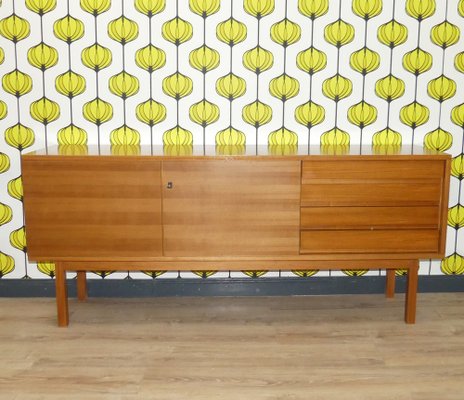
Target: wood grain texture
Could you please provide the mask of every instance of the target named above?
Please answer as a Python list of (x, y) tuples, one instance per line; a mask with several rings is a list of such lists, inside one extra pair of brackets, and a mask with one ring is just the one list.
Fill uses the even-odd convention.
[(372, 228), (377, 229), (386, 229), (425, 228), (438, 229), (439, 223), (439, 208), (430, 206), (420, 207), (422, 206), (386, 207), (335, 207), (301, 207), (301, 229), (368, 229)]
[(387, 252), (396, 253), (421, 252), (438, 252), (438, 242), (439, 234), (437, 230), (429, 229), (424, 229), (420, 230), (400, 230), (396, 231), (390, 230), (335, 230), (301, 231), (301, 253), (383, 253)]
[[(263, 255), (298, 255), (299, 237), (300, 173), (300, 163), (296, 161), (167, 161), (163, 163), (163, 204), (164, 256), (218, 256)], [(166, 188), (167, 182), (172, 182), (172, 189)]]
[(162, 254), (160, 162), (148, 158), (134, 162), (129, 158), (114, 159), (106, 158), (82, 158), (77, 160), (61, 158), (36, 157), (23, 159), (23, 178), (25, 211), (28, 245), (28, 255), (32, 260), (38, 257), (53, 260), (61, 256), (81, 257), (126, 256), (138, 257)]
[(418, 297), (418, 325), (406, 325), (401, 322), (404, 294), (388, 301), (381, 295), (226, 298), (211, 297), (203, 298), (93, 299), (78, 306), (75, 298), (70, 300), (73, 324), (65, 332), (56, 327), (54, 302), (51, 298), (15, 299), (0, 298), (0, 348), (2, 371), (0, 378), (0, 400), (97, 400), (186, 399), (321, 400), (462, 400), (462, 377), (464, 373), (464, 293), (421, 293)]

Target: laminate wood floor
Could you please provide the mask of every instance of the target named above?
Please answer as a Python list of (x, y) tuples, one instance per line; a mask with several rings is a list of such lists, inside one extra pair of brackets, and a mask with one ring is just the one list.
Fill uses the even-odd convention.
[(370, 400), (464, 400), (464, 293), (448, 294), (419, 294), (417, 325), (403, 324), (403, 295), (390, 300), (378, 295), (296, 297), (214, 298), (89, 299), (85, 304), (70, 299), (70, 325), (68, 329), (56, 327), (54, 299), (0, 299), (0, 400), (77, 400), (104, 399), (127, 400), (145, 399), (194, 400), (317, 399)]

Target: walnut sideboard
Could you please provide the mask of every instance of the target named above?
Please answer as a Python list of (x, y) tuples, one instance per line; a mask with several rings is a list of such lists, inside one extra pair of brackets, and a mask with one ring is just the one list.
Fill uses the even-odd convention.
[(356, 269), (373, 268), (386, 270), (386, 296), (394, 296), (395, 269), (407, 269), (405, 322), (414, 323), (415, 317), (419, 259), (444, 257), (449, 182), (450, 156), (413, 147), (390, 151), (367, 148), (306, 148), (284, 149), (247, 147), (243, 148), (154, 148), (150, 147), (124, 148), (89, 147), (79, 148), (50, 148), (21, 156), (29, 260), (55, 262), (56, 294), (59, 326), (68, 326), (66, 271), (77, 271), (78, 300), (86, 299), (86, 271), (119, 270), (173, 270)]

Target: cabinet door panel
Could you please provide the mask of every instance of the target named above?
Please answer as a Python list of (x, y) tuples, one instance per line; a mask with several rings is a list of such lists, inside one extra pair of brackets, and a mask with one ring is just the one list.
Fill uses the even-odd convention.
[(78, 258), (83, 257), (131, 257), (158, 256), (162, 254), (161, 203), (161, 189), (160, 162), (147, 159), (87, 157), (80, 159), (68, 159), (64, 158), (23, 160), (23, 173), (28, 253), (31, 259), (47, 259), (52, 260), (62, 257)]
[[(208, 160), (200, 161), (163, 161), (163, 204), (164, 256), (205, 256), (294, 255), (299, 253), (300, 161), (286, 161)], [(167, 188), (168, 182), (172, 182), (172, 189)]]

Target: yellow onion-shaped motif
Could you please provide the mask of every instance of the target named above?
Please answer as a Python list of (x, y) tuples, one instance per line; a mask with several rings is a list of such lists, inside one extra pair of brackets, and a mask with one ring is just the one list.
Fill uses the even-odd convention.
[(34, 133), (32, 129), (25, 126), (20, 123), (6, 129), (5, 132), (5, 140), (7, 144), (21, 151), (26, 148), (30, 146), (34, 143), (35, 139)]
[(166, 131), (163, 135), (163, 144), (166, 146), (191, 146), (193, 143), (193, 136), (191, 132), (177, 125), (173, 128)]
[(40, 122), (45, 125), (56, 120), (60, 115), (60, 109), (59, 104), (55, 102), (44, 97), (30, 104), (30, 114), (33, 119)]
[(268, 146), (296, 146), (298, 143), (298, 135), (294, 132), (289, 130), (284, 127), (282, 127), (274, 131), (269, 134), (268, 139)]
[(134, 40), (138, 37), (138, 32), (139, 28), (137, 23), (127, 18), (124, 15), (112, 21), (108, 25), (108, 34), (110, 38), (118, 42), (123, 45), (130, 42)]
[(66, 16), (54, 22), (54, 33), (57, 38), (69, 44), (83, 37), (84, 33), (84, 26), (83, 22), (75, 18), (70, 15), (66, 15)]
[(140, 144), (140, 135), (138, 131), (126, 125), (122, 125), (122, 126), (113, 130), (110, 134), (110, 141), (111, 145), (127, 145), (131, 146)]
[(0, 23), (0, 34), (7, 39), (16, 43), (24, 39), (29, 36), (30, 32), (30, 25), (28, 21), (14, 14), (13, 14), (8, 17), (1, 20)]
[(112, 93), (124, 99), (125, 99), (134, 95), (139, 91), (139, 80), (134, 76), (124, 71), (123, 71), (118, 74), (113, 76), (109, 80), (109, 88)]
[(269, 84), (269, 90), (272, 96), (278, 98), (282, 101), (285, 101), (296, 96), (299, 92), (299, 82), (285, 73), (271, 80)]
[(432, 80), (428, 83), (428, 87), (427, 91), (429, 96), (440, 102), (442, 102), (451, 98), (455, 95), (456, 91), (456, 82), (450, 79), (443, 75), (442, 75), (437, 78)]
[(309, 129), (312, 127), (317, 125), (323, 122), (325, 118), (325, 111), (323, 107), (311, 101), (309, 101), (301, 105), (296, 108), (295, 113), (295, 118), (297, 122), (305, 126)]
[(14, 258), (0, 251), (0, 278), (1, 278), (14, 270), (15, 266), (15, 262)]
[(35, 67), (43, 71), (56, 65), (58, 61), (58, 53), (56, 49), (42, 42), (37, 45), (32, 47), (28, 50), (27, 57), (30, 64)]
[(61, 94), (70, 98), (72, 98), (81, 94), (85, 91), (86, 85), (85, 79), (80, 75), (70, 70), (56, 77), (55, 84), (56, 90)]
[(89, 154), (88, 153), (88, 146), (86, 145), (73, 144), (69, 145), (60, 145), (62, 144), (58, 145), (58, 154), (61, 155), (68, 155), (66, 156), (73, 155), (78, 155), (80, 156)]
[(95, 17), (105, 12), (110, 8), (111, 4), (111, 0), (80, 0), (80, 5), (83, 10), (95, 16)]
[(215, 122), (219, 119), (220, 114), (219, 107), (205, 99), (204, 99), (196, 103), (191, 106), (189, 111), (190, 119), (194, 122), (204, 127)]
[(71, 124), (59, 130), (57, 136), (59, 146), (60, 145), (87, 145), (87, 134), (85, 130), (74, 125), (75, 124)]
[(162, 104), (152, 99), (151, 99), (139, 104), (136, 108), (136, 115), (137, 119), (151, 127), (158, 123), (162, 122), (166, 117), (166, 107)]
[(99, 126), (104, 123), (112, 119), (113, 115), (113, 108), (111, 104), (99, 98), (96, 98), (84, 104), (83, 109), (83, 115), (85, 119)]
[(215, 141), (217, 146), (242, 146), (246, 144), (246, 137), (244, 133), (231, 126), (227, 128), (218, 132), (216, 135)]
[(7, 187), (8, 194), (13, 198), (22, 202), (23, 200), (23, 189), (22, 180), (21, 176), (18, 177), (13, 179), (8, 182)]
[(378, 132), (373, 135), (372, 142), (373, 146), (390, 146), (394, 147), (402, 145), (402, 138), (401, 134), (389, 128), (387, 128)]
[(0, 100), (0, 120), (4, 119), (6, 117), (8, 110), (6, 103)]
[(4, 51), (0, 46), (0, 66), (4, 61)]
[(81, 54), (81, 58), (84, 65), (89, 68), (97, 72), (107, 67), (111, 64), (112, 60), (112, 54), (110, 50), (102, 46), (95, 42), (94, 44), (84, 49)]
[(381, 79), (376, 82), (375, 89), (376, 95), (388, 102), (394, 101), (404, 95), (405, 90), (405, 86), (404, 81), (393, 76), (393, 75), (389, 75)]
[(457, 253), (454, 253), (449, 256), (445, 257), (441, 262), (441, 271), (446, 275), (460, 275), (464, 274), (464, 257), (463, 257)]
[(430, 112), (428, 108), (417, 102), (413, 102), (401, 108), (400, 113), (400, 120), (405, 124), (414, 129), (415, 128), (424, 124), (428, 121)]
[(301, 14), (312, 19), (313, 20), (324, 15), (328, 12), (329, 4), (329, 0), (298, 0), (298, 9)]
[(163, 79), (162, 87), (164, 93), (173, 98), (177, 100), (189, 95), (193, 89), (193, 84), (192, 79), (178, 72)]
[(457, 70), (462, 73), (464, 73), (464, 52), (460, 52), (462, 53), (458, 53), (455, 57), (454, 63), (456, 70)]
[(177, 46), (191, 39), (193, 32), (192, 25), (188, 22), (178, 17), (177, 17), (163, 24), (162, 29), (162, 34), (163, 38)]
[(150, 18), (155, 15), (161, 12), (165, 9), (165, 0), (135, 0), (135, 7), (140, 13), (144, 14)]
[(318, 270), (312, 269), (314, 270), (292, 270), (291, 272), (299, 277), (305, 278), (306, 277), (310, 277), (318, 273), (320, 271)]
[(23, 225), (22, 227), (11, 232), (9, 237), (10, 241), (10, 244), (15, 248), (21, 251), (26, 252), (27, 250), (26, 237), (26, 233), (25, 228)]
[(451, 164), (451, 175), (455, 177), (460, 180), (464, 180), (464, 153), (453, 158)]
[(46, 262), (39, 262), (38, 261), (37, 266), (38, 271), (52, 278), (55, 276), (55, 265), (54, 263)]
[(426, 134), (424, 138), (424, 147), (428, 149), (435, 150), (441, 152), (445, 151), (451, 147), (453, 140), (453, 136), (448, 132), (440, 128)]
[(272, 13), (275, 7), (274, 0), (244, 0), (243, 5), (246, 12), (251, 15), (259, 19), (268, 15)]
[(353, 277), (365, 275), (369, 270), (365, 269), (353, 270), (349, 269), (351, 270), (342, 270), (342, 274), (343, 272), (345, 275)]
[(366, 20), (366, 21), (380, 14), (382, 10), (382, 0), (353, 0), (352, 5), (353, 12), (360, 17)]
[(216, 83), (216, 90), (219, 95), (226, 98), (231, 101), (241, 96), (245, 93), (246, 89), (246, 83), (244, 79), (235, 75), (232, 72), (218, 79)]
[(351, 42), (354, 38), (354, 28), (351, 24), (347, 23), (340, 19), (325, 27), (324, 34), (325, 40), (329, 43), (339, 48)]
[(238, 21), (233, 18), (231, 18), (218, 24), (216, 31), (217, 38), (224, 43), (228, 44), (230, 46), (240, 43), (246, 39), (247, 33), (246, 25)]
[(143, 273), (149, 276), (154, 279), (164, 274), (167, 271), (140, 271)]
[(165, 52), (161, 49), (154, 46), (150, 44), (147, 46), (136, 51), (135, 60), (136, 64), (141, 68), (149, 72), (150, 73), (156, 70), (161, 68), (165, 65), (166, 61), (166, 57)]
[(198, 276), (204, 279), (205, 279), (217, 273), (217, 271), (200, 271), (196, 270), (191, 272)]
[(248, 70), (252, 71), (257, 74), (268, 70), (272, 67), (274, 58), (271, 52), (257, 45), (256, 47), (245, 52), (243, 56), (243, 64)]
[(218, 67), (220, 61), (220, 57), (219, 52), (205, 45), (204, 45), (192, 51), (189, 56), (189, 62), (192, 67), (200, 71), (204, 74)]
[(435, 11), (436, 7), (435, 0), (406, 0), (406, 10), (409, 15), (419, 21), (421, 21), (433, 15)]
[(111, 154), (114, 155), (125, 156), (129, 156), (140, 155), (141, 153), (141, 146), (138, 144), (134, 145), (111, 145)]
[(0, 174), (5, 172), (9, 170), (10, 166), (10, 160), (7, 154), (3, 153), (0, 152)]
[(375, 70), (379, 67), (380, 63), (380, 57), (378, 53), (369, 49), (365, 47), (361, 49), (352, 53), (350, 57), (350, 66), (356, 71), (364, 75), (365, 75)]
[(258, 278), (264, 275), (269, 271), (265, 270), (262, 270), (260, 271), (255, 270), (251, 271), (242, 271), (242, 273), (251, 278)]
[(431, 69), (433, 60), (431, 54), (419, 48), (417, 48), (405, 54), (403, 58), (403, 65), (406, 70), (413, 74), (417, 76)]
[(189, 6), (192, 12), (196, 13), (204, 18), (206, 18), (211, 15), (219, 11), (220, 5), (220, 0), (189, 0)]
[(295, 43), (301, 38), (301, 29), (299, 25), (286, 18), (277, 23), (273, 24), (271, 28), (271, 39), (275, 42), (285, 47), (286, 47)]
[(393, 49), (393, 48), (398, 46), (406, 42), (408, 35), (408, 31), (406, 26), (393, 19), (392, 20), (384, 24), (379, 27), (377, 36), (380, 42), (389, 47)]
[(257, 128), (266, 124), (271, 121), (272, 117), (272, 108), (269, 106), (257, 100), (243, 107), (242, 113), (242, 117), (245, 122)]
[(459, 28), (455, 25), (447, 21), (445, 21), (433, 27), (431, 31), (431, 38), (432, 42), (444, 49), (457, 43), (459, 39), (460, 35)]
[(327, 58), (326, 54), (319, 50), (313, 47), (311, 47), (298, 53), (297, 58), (297, 64), (298, 68), (306, 72), (311, 75), (318, 72), (322, 70), (326, 67), (327, 63)]
[(2, 86), (4, 90), (8, 93), (18, 97), (22, 96), (28, 93), (32, 90), (32, 80), (30, 76), (16, 69), (11, 72), (4, 75), (2, 79)]
[(357, 126), (361, 129), (371, 124), (376, 121), (377, 117), (377, 110), (375, 107), (364, 101), (362, 101), (350, 107), (348, 111), (348, 120), (353, 124)]
[(349, 96), (352, 92), (352, 82), (348, 79), (338, 74), (337, 74), (332, 77), (327, 79), (323, 83), (322, 91), (325, 96), (337, 102)]
[(326, 132), (321, 135), (320, 142), (321, 146), (348, 146), (350, 143), (350, 137), (348, 133), (336, 127)]
[(464, 17), (464, 0), (460, 0), (458, 6), (458, 11), (460, 15), (460, 16)]
[(55, 9), (56, 5), (56, 0), (26, 0), (25, 4), (28, 9), (40, 15), (43, 15)]
[(0, 204), (0, 226), (1, 226), (11, 221), (12, 219), (12, 215), (13, 215), (11, 207), (8, 206), (8, 205), (1, 203)]
[(453, 123), (459, 126), (464, 129), (464, 103), (461, 104), (453, 108), (451, 112), (451, 119)]
[(461, 228), (464, 227), (464, 206), (457, 204), (448, 210), (448, 225), (456, 230)]

